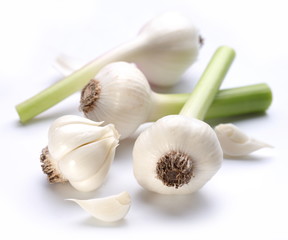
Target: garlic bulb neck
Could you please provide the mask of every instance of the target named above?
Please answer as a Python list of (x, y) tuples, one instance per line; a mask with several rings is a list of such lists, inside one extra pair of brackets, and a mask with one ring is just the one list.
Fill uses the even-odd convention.
[(42, 170), (47, 176), (50, 183), (56, 183), (63, 182), (67, 181), (67, 180), (62, 174), (54, 160), (51, 156), (48, 149), (48, 146), (44, 147), (40, 156), (41, 166)]
[(80, 109), (86, 114), (93, 110), (95, 107), (97, 100), (98, 99), (99, 99), (101, 91), (101, 86), (98, 80), (94, 79), (91, 79), (89, 83), (82, 89), (81, 94), (80, 105)]
[(193, 165), (194, 165), (191, 157), (187, 154), (181, 152), (175, 151), (170, 151), (161, 157), (158, 161), (156, 165), (156, 172), (157, 176), (163, 183), (165, 185), (169, 187), (174, 187), (177, 189), (185, 184), (188, 184), (193, 176)]

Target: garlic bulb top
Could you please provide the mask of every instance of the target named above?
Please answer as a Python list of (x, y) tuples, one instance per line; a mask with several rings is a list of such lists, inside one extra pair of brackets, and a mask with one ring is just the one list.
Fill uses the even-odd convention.
[(178, 115), (169, 115), (157, 121), (149, 128), (140, 134), (135, 143), (133, 150), (133, 164), (134, 174), (138, 182), (142, 187), (151, 191), (163, 194), (187, 194), (192, 193), (200, 188), (217, 172), (221, 165), (223, 157), (222, 150), (215, 133), (208, 124), (196, 119)]
[(135, 56), (133, 56), (133, 60), (145, 75), (150, 83), (160, 86), (170, 86), (176, 84), (179, 80), (181, 76), (192, 63), (197, 59), (200, 48), (202, 44), (202, 39), (197, 28), (183, 15), (175, 12), (167, 12), (153, 19), (143, 26), (138, 35), (139, 40), (145, 42), (142, 53)]
[(133, 64), (122, 62), (116, 62), (107, 65), (96, 75), (82, 91), (81, 98), (81, 104), (80, 108), (84, 113), (87, 118), (96, 121), (104, 121), (104, 123), (113, 123), (120, 134), (121, 139), (125, 138), (135, 131), (147, 118), (151, 107), (151, 89), (143, 73)]
[(111, 164), (114, 158), (115, 150), (118, 144), (119, 139), (119, 135), (112, 123), (105, 126), (101, 126), (102, 123), (92, 121), (78, 116), (66, 115), (55, 120), (49, 128), (48, 141), (48, 146), (43, 152), (41, 156), (42, 166), (43, 171), (48, 175), (50, 182), (55, 182), (67, 180), (71, 183), (72, 186), (81, 191), (91, 191), (101, 186), (105, 179)]
[(226, 123), (228, 124), (220, 124), (215, 127), (215, 131), (216, 133), (224, 153), (227, 156), (244, 156), (249, 154), (253, 152), (266, 147), (271, 148), (272, 146), (268, 144), (253, 138), (247, 135), (234, 125), (230, 123)]

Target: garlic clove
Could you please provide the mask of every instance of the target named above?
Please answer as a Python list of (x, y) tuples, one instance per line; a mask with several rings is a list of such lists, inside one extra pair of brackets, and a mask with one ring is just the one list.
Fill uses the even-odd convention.
[(253, 152), (266, 147), (271, 148), (272, 146), (266, 143), (250, 137), (243, 132), (237, 127), (234, 125), (230, 123), (226, 124), (221, 124), (217, 125), (214, 129), (219, 140), (221, 146), (225, 155), (230, 156), (244, 156), (249, 154)]
[(48, 147), (52, 157), (56, 159), (61, 158), (67, 154), (74, 149), (78, 148), (80, 146), (84, 145), (93, 141), (98, 141), (115, 135), (114, 126), (110, 124), (102, 127), (100, 127), (103, 122), (96, 122), (80, 117), (74, 116), (73, 115), (69, 122), (70, 115), (61, 117), (54, 121), (51, 126), (49, 130), (48, 137)]
[(68, 199), (66, 200), (72, 201), (76, 203), (86, 211), (92, 215), (94, 217), (99, 220), (106, 222), (115, 222), (120, 220), (124, 218), (127, 214), (130, 208), (131, 204), (131, 198), (128, 192), (123, 192), (119, 194), (103, 198), (92, 199), (86, 200)]
[(111, 162), (110, 158), (108, 159), (110, 152), (114, 152), (115, 149), (119, 142), (112, 137), (93, 142), (79, 147), (75, 149), (67, 154), (60, 160), (58, 164), (60, 169), (65, 177), (71, 181), (80, 181), (94, 175), (97, 171), (103, 164), (107, 162)]

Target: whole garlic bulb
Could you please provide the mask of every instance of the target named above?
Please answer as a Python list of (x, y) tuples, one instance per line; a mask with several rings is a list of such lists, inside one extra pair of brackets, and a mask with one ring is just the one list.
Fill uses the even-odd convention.
[(91, 120), (77, 116), (71, 115), (66, 115), (55, 120), (50, 127), (48, 135), (48, 146), (42, 150), (41, 159), (43, 172), (47, 174), (50, 182), (60, 182), (68, 180), (73, 187), (80, 191), (91, 191), (97, 189), (104, 181), (107, 175), (114, 157), (116, 148), (119, 141), (119, 135), (112, 123), (105, 126), (101, 126), (102, 122), (95, 122)]
[(171, 115), (162, 118), (154, 123), (151, 127), (142, 132), (137, 139), (134, 145), (133, 152), (133, 167), (135, 177), (140, 185), (144, 188), (151, 191), (163, 194), (189, 194), (194, 192), (201, 188), (219, 169), (221, 165), (223, 157), (222, 150), (215, 133), (208, 124), (199, 120), (179, 115)]
[(134, 64), (123, 62), (115, 62), (107, 65), (101, 69), (94, 79), (91, 80), (83, 89), (81, 94), (80, 109), (84, 113), (86, 117), (94, 121), (104, 121), (104, 123), (113, 123), (120, 134), (120, 138), (124, 139), (136, 130), (147, 118), (152, 104), (151, 101), (151, 89), (144, 75)]

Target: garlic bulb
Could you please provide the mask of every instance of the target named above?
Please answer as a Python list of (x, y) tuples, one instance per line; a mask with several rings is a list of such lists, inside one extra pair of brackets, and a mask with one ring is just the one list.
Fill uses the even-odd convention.
[[(143, 72), (149, 82), (154, 85), (165, 87), (175, 85), (180, 79), (183, 73), (190, 67), (192, 63), (196, 61), (199, 54), (199, 50), (203, 43), (203, 39), (199, 34), (199, 30), (190, 21), (190, 20), (181, 14), (176, 12), (167, 12), (152, 19), (143, 26), (135, 39), (107, 53), (106, 57), (112, 55), (115, 61), (126, 61), (135, 63), (139, 69)], [(84, 61), (79, 59), (75, 59), (63, 54), (56, 58), (56, 61), (54, 65), (56, 69), (63, 73), (64, 76), (68, 76), (78, 69), (85, 65)], [(100, 58), (105, 59), (105, 55)]]
[(120, 220), (124, 218), (127, 214), (130, 208), (131, 204), (131, 198), (128, 192), (123, 192), (119, 194), (103, 198), (91, 199), (87, 200), (67, 199), (68, 200), (72, 201), (80, 205), (80, 206), (94, 217), (99, 220), (106, 222), (115, 222)]
[(151, 89), (144, 75), (135, 65), (124, 62), (116, 62), (107, 65), (96, 75), (82, 91), (81, 96), (81, 101), (80, 110), (82, 110), (87, 118), (96, 121), (103, 121), (106, 123), (113, 123), (120, 134), (122, 140), (135, 131), (143, 122), (145, 122), (150, 111), (151, 105)]
[(165, 13), (152, 20), (144, 26), (136, 38), (111, 50), (85, 65), (62, 80), (31, 98), (17, 105), (16, 109), (19, 115), (21, 122), (25, 122), (59, 102), (75, 92), (82, 89), (99, 71), (103, 67), (111, 62), (120, 61), (134, 62), (144, 73), (150, 82), (156, 85), (163, 86), (170, 86), (177, 83), (184, 72), (197, 58), (202, 41), (198, 31), (191, 23), (191, 22), (182, 15), (178, 13)]
[(189, 98), (181, 110), (179, 115), (172, 115), (161, 118), (141, 133), (135, 142), (133, 150), (133, 163), (134, 175), (140, 185), (144, 188), (151, 191), (163, 194), (189, 194), (194, 192), (201, 188), (219, 169), (221, 165), (223, 157), (223, 153), (217, 137), (214, 131), (209, 125), (202, 121), (218, 90), (234, 58), (235, 54), (234, 50), (224, 46), (217, 49)]
[(272, 147), (271, 145), (250, 137), (244, 133), (237, 127), (234, 125), (230, 123), (226, 124), (220, 124), (215, 127), (215, 130), (223, 151), (225, 155), (230, 156), (242, 156), (247, 155), (253, 152), (262, 148), (268, 147)]
[(134, 175), (139, 183), (142, 187), (151, 191), (163, 194), (187, 194), (195, 192), (203, 186), (219, 169), (221, 165), (223, 156), (221, 147), (215, 134), (209, 125), (199, 120), (178, 115), (171, 115), (162, 118), (154, 123), (151, 127), (142, 132), (137, 139), (134, 145), (133, 152), (133, 163)]
[(203, 42), (198, 30), (189, 20), (179, 13), (173, 12), (167, 12), (153, 19), (142, 28), (139, 33), (138, 38), (145, 42), (145, 46), (141, 52), (141, 54), (136, 55), (133, 61), (145, 75), (150, 83), (159, 86), (165, 87), (174, 85), (179, 81), (181, 76), (192, 63), (198, 58), (199, 50)]
[(104, 181), (107, 175), (114, 157), (116, 148), (119, 140), (119, 135), (112, 123), (105, 126), (101, 126), (102, 122), (95, 122), (88, 119), (72, 115), (66, 115), (55, 120), (49, 128), (48, 139), (48, 147), (44, 148), (41, 155), (42, 169), (48, 176), (49, 181), (53, 183), (68, 180), (73, 187), (80, 191), (91, 191), (97, 189)]

